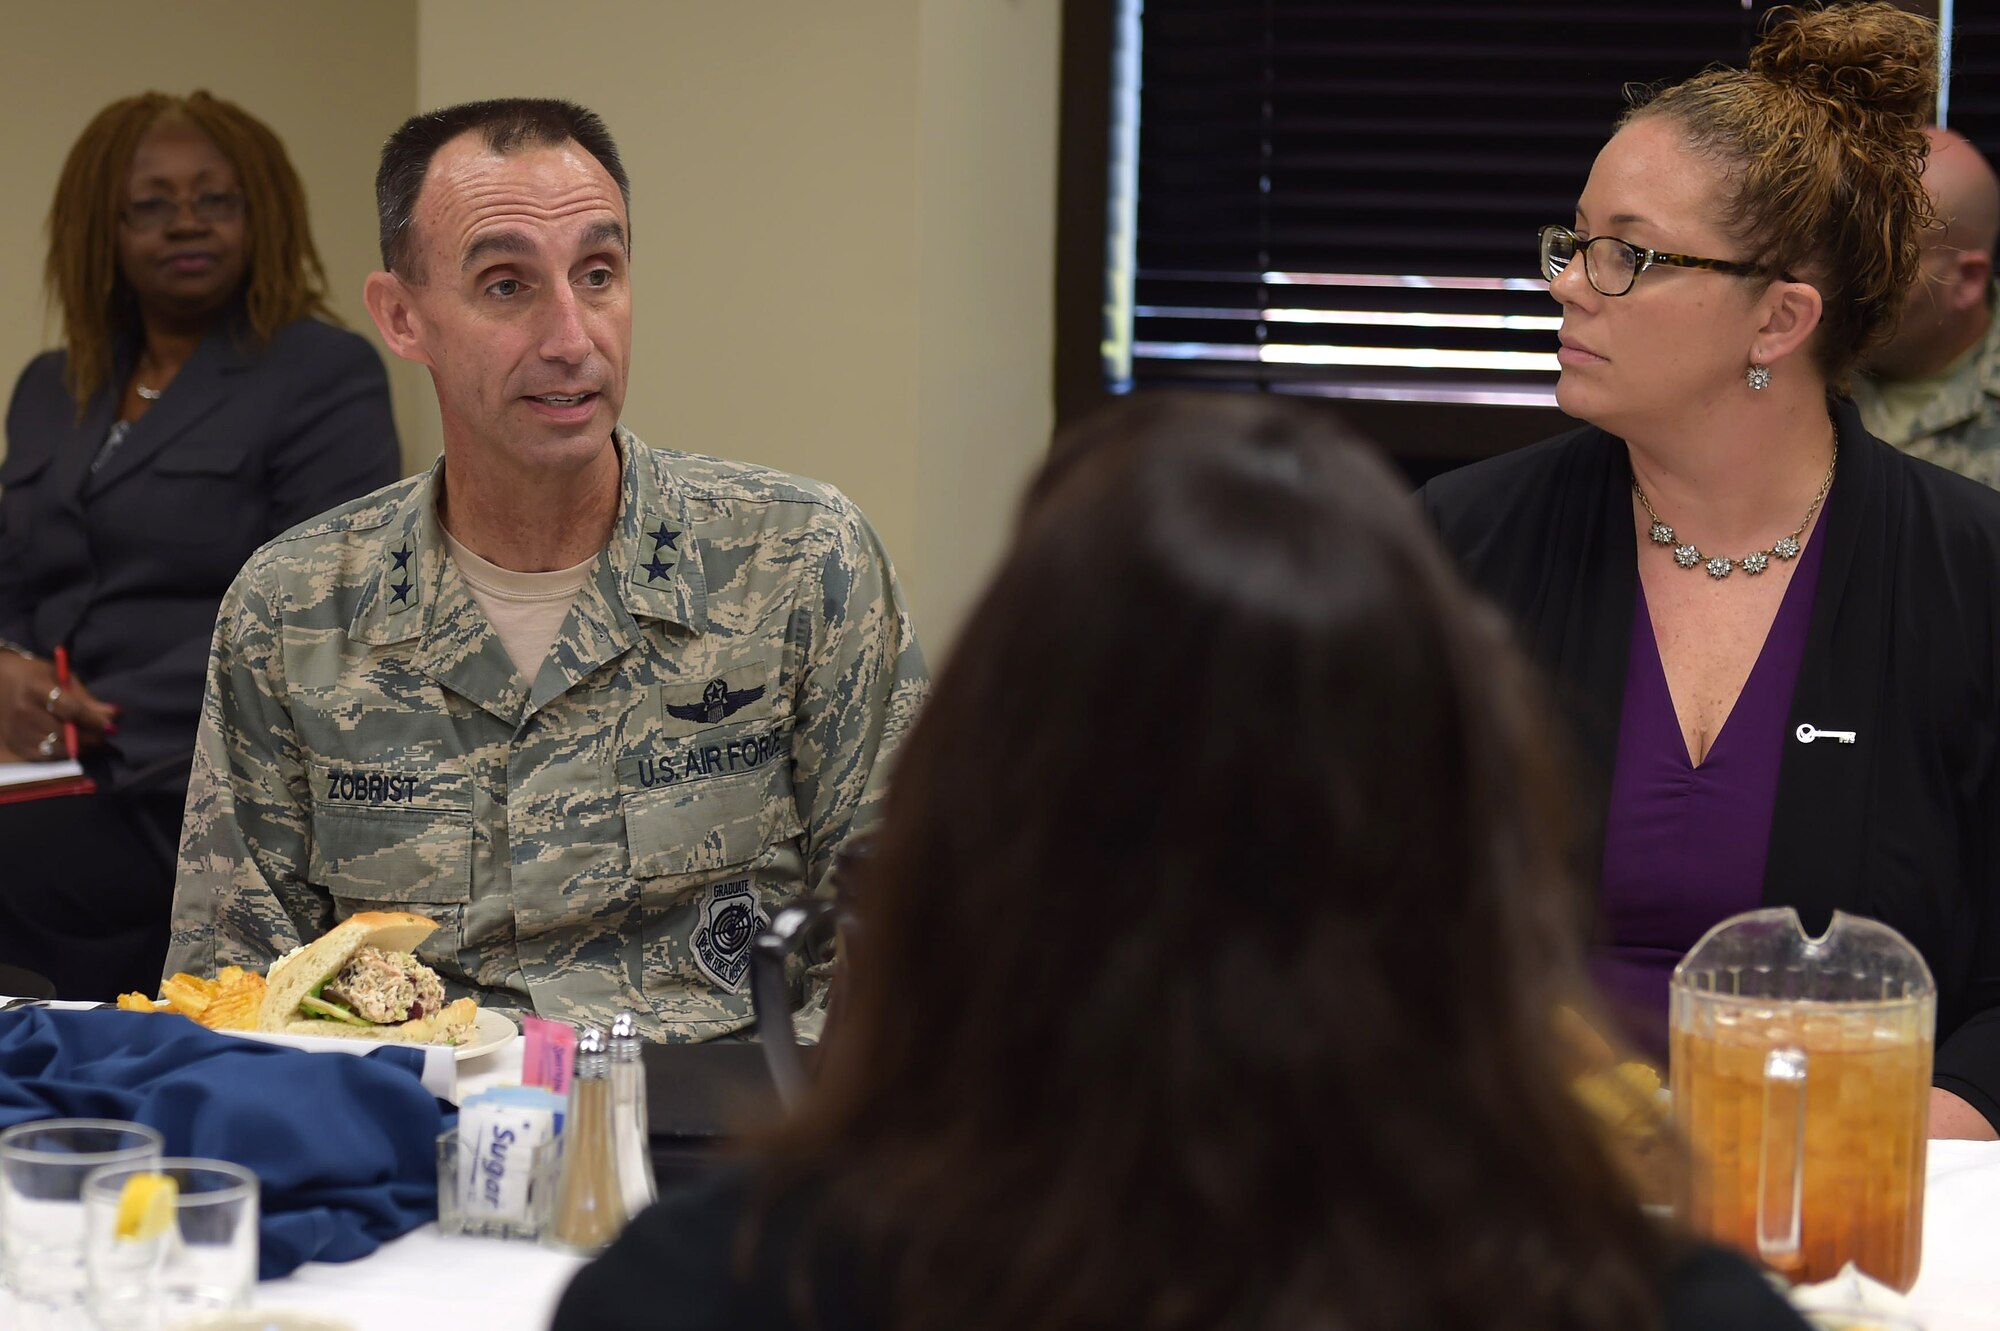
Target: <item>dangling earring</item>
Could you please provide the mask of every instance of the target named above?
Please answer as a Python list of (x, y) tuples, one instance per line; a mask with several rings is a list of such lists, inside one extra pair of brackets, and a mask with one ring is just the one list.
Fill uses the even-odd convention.
[(1771, 375), (1769, 369), (1765, 365), (1752, 363), (1746, 371), (1745, 380), (1751, 390), (1760, 391), (1768, 387), (1771, 381)]

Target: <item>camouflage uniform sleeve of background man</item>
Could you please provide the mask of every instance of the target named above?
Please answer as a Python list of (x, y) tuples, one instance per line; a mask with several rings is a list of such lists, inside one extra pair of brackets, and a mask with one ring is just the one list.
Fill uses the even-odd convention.
[[(292, 728), (286, 703), (279, 588), (271, 565), (255, 555), (228, 589), (219, 611), (191, 773), (188, 822), (184, 822), (168, 970), (213, 975), (221, 965), (238, 964), (261, 970), (280, 954), (326, 931), (333, 923), (331, 901), (305, 883), (309, 797), (305, 764)], [(192, 880), (201, 890), (184, 890)]]
[(260, 966), (357, 908), (412, 909), (441, 921), (422, 951), (453, 990), (571, 1020), (602, 1020), (615, 1006), (635, 1007), (656, 1038), (707, 1038), (749, 1025), (748, 930), (786, 896), (821, 888), (839, 845), (875, 815), (892, 755), (928, 689), (922, 657), (886, 555), (860, 512), (834, 491), (755, 467), (651, 450), (620, 432), (627, 445), (625, 492), (610, 544), (533, 686), (525, 687), (439, 547), (430, 497), (412, 481), (369, 502), (383, 507), (261, 553), (231, 591), (219, 623), (184, 832), (170, 968), (204, 972), (224, 963)]
[[(1877, 382), (1859, 374), (1852, 383), (1853, 396), (1867, 430), (1904, 452), (2000, 490), (2000, 317), (1994, 318), (1980, 346), (1947, 376), (1910, 385)], [(1988, 300), (2000, 303), (2000, 287)]]

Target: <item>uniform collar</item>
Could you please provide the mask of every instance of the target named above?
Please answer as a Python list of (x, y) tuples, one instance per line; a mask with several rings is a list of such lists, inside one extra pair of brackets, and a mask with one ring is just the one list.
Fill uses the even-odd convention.
[(698, 633), (707, 631), (706, 586), (699, 544), (691, 527), (685, 494), (675, 482), (663, 456), (642, 443), (621, 425), (617, 431), (622, 466), (620, 506), (601, 569), (608, 576), (600, 582), (608, 600), (620, 600), (632, 615), (675, 623)]
[(697, 634), (706, 631), (706, 590), (699, 547), (687, 519), (687, 503), (659, 456), (621, 426), (616, 432), (621, 464), (620, 499), (611, 537), (534, 681), (524, 682), (448, 553), (437, 518), (436, 500), (445, 465), (441, 458), (390, 512), (363, 553), (374, 571), (363, 583), (349, 631), (356, 641), (377, 645), (419, 640), (413, 663), (417, 669), (504, 719), (519, 721), (634, 645), (640, 638), (639, 620), (665, 621)]

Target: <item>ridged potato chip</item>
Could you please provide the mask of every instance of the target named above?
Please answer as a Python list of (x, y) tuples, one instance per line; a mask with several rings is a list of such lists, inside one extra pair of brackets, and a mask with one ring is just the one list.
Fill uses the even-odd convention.
[(198, 1018), (212, 1000), (216, 989), (215, 983), (184, 972), (177, 973), (161, 983), (161, 994), (175, 1012), (192, 1017)]
[[(257, 1028), (259, 1011), (263, 1000), (266, 984), (263, 976), (230, 967), (219, 976), (217, 992), (196, 1020), (205, 1027), (221, 1030), (253, 1030)], [(233, 969), (235, 977), (228, 977)]]

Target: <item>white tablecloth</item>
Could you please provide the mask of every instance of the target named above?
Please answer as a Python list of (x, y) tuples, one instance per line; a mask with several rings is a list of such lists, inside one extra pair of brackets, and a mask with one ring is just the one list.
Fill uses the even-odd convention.
[[(340, 1266), (309, 1264), (289, 1278), (259, 1286), (259, 1305), (307, 1307), (337, 1314), (354, 1323), (356, 1331), (410, 1331), (411, 1326), (465, 1327), (485, 1331), (545, 1331), (559, 1294), (581, 1262), (527, 1244), (442, 1236), (428, 1225), (361, 1262)], [(1946, 1142), (1930, 1143), (1923, 1264), (1909, 1303), (1928, 1331), (2000, 1331), (2000, 1143)], [(519, 1079), (519, 1040), (499, 1052), (461, 1064), (460, 1093)]]
[(1918, 1281), (1910, 1293), (1910, 1309), (1929, 1331), (2000, 1331), (2000, 1142), (1935, 1141), (1929, 1144), (1922, 1260)]
[[(385, 1245), (366, 1260), (340, 1265), (309, 1263), (287, 1278), (258, 1285), (255, 1301), (259, 1307), (310, 1309), (342, 1317), (358, 1331), (410, 1331), (414, 1327), (484, 1331), (545, 1331), (561, 1291), (582, 1262), (526, 1243), (442, 1236), (432, 1224)], [(1928, 1331), (2000, 1331), (2000, 1143), (1935, 1142), (1930, 1145), (1922, 1270), (1909, 1305)], [(521, 1056), (519, 1039), (499, 1051), (459, 1064), (459, 1093), (518, 1080)], [(0, 1326), (10, 1325), (6, 1296), (0, 1292)]]
[[(470, 1331), (546, 1331), (560, 1293), (583, 1260), (554, 1253), (530, 1243), (442, 1235), (433, 1223), (386, 1245), (362, 1261), (337, 1265), (310, 1262), (288, 1277), (258, 1285), (256, 1306), (310, 1309), (340, 1316), (360, 1331), (410, 1331), (414, 1328), (466, 1328)], [(522, 1043), (518, 1037), (497, 1052), (458, 1064), (460, 1097), (491, 1085), (519, 1082)]]

